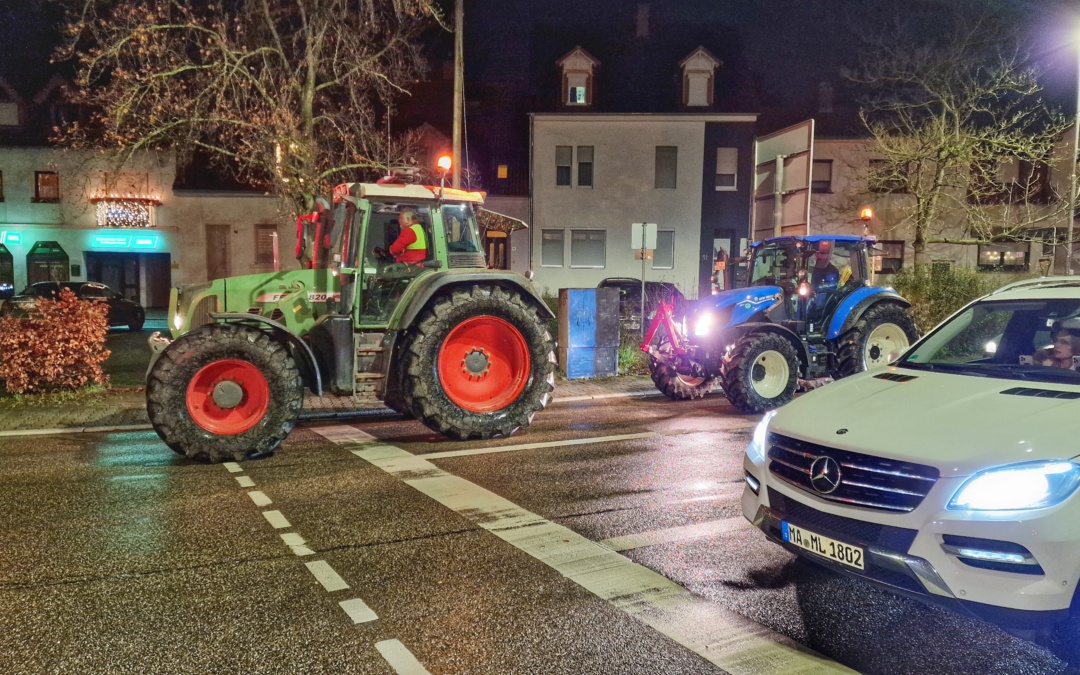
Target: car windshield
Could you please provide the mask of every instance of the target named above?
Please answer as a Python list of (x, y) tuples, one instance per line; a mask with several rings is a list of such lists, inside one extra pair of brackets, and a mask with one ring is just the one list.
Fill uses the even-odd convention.
[(1068, 299), (1051, 300), (985, 301), (970, 306), (940, 326), (895, 364), (901, 367), (1025, 381), (1036, 381), (1080, 384), (1080, 300)]

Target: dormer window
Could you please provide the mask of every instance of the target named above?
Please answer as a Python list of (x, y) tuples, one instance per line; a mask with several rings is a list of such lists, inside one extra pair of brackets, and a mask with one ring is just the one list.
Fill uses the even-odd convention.
[(711, 54), (706, 48), (700, 46), (685, 58), (679, 64), (683, 72), (682, 85), (682, 104), (687, 107), (707, 107), (712, 105), (714, 100), (714, 70), (723, 63)]
[(591, 106), (593, 102), (593, 91), (594, 71), (601, 63), (582, 48), (578, 46), (561, 58), (556, 64), (562, 68), (562, 106), (575, 107)]

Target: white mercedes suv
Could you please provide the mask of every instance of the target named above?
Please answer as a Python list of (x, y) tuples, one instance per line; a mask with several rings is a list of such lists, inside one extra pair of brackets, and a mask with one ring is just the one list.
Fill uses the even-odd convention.
[(1080, 604), (1076, 588), (1080, 574), (1080, 386), (1080, 277), (1052, 277), (1015, 282), (966, 306), (928, 334), (891, 365), (851, 376), (808, 393), (762, 419), (746, 452), (742, 513), (773, 542), (837, 571), (853, 574), (894, 591), (1017, 628), (1034, 628), (1057, 622)]

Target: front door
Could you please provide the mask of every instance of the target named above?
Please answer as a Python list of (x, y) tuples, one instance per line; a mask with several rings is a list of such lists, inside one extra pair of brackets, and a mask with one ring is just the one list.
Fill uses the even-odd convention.
[(141, 291), (140, 253), (86, 252), (87, 280), (103, 283), (125, 298), (137, 302), (142, 302)]

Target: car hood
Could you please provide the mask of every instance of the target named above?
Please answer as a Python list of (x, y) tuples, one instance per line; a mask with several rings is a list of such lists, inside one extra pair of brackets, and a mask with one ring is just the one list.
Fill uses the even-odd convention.
[[(831, 447), (939, 467), (942, 476), (965, 476), (990, 466), (1034, 460), (1071, 458), (1078, 455), (1076, 439), (1080, 434), (1080, 400), (1005, 394), (1001, 392), (1019, 387), (1080, 393), (1080, 386), (1027, 382), (889, 367), (845, 378), (802, 396), (780, 409), (769, 426), (771, 431)], [(881, 374), (906, 375), (915, 378), (902, 382), (880, 379)]]

